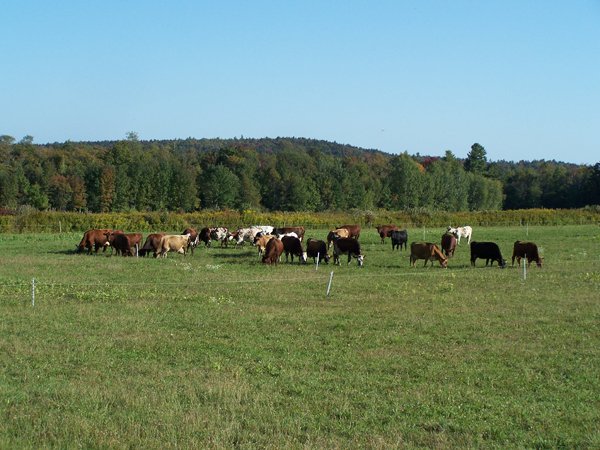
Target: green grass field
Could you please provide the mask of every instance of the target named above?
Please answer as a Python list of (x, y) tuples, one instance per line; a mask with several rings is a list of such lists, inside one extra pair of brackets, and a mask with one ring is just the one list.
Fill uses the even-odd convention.
[[(363, 230), (361, 237), (366, 266), (319, 266), (282, 263), (272, 267), (261, 265), (254, 248), (198, 248), (193, 257), (170, 254), (165, 260), (80, 255), (72, 253), (82, 234), (0, 235), (0, 448), (302, 448), (487, 447), (600, 448), (600, 227), (594, 226), (516, 228), (474, 228), (474, 240), (498, 242), (509, 268), (470, 267), (468, 246), (463, 240), (448, 268), (409, 266), (407, 251), (392, 251), (389, 240), (382, 246), (374, 229)], [(521, 270), (509, 266), (513, 242), (520, 238), (537, 242), (545, 259), (543, 269), (529, 267), (525, 281)], [(439, 241), (443, 229), (409, 229), (409, 240)], [(327, 230), (308, 230), (306, 236), (324, 239)], [(330, 297), (325, 294), (331, 270), (334, 274)], [(32, 278), (36, 283), (34, 307), (32, 303)]]

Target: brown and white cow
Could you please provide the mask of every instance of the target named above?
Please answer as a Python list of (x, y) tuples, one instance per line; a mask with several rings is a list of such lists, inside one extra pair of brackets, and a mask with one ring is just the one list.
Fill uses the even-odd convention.
[(285, 235), (289, 235), (289, 233), (295, 233), (300, 241), (302, 241), (305, 233), (305, 228), (301, 226), (296, 226), (298, 227), (278, 227), (273, 230), (273, 234), (276, 236), (281, 238)]
[(351, 224), (347, 225), (343, 225), (336, 228), (339, 229), (343, 228), (348, 230), (348, 237), (352, 238), (359, 239), (361, 230), (361, 226), (357, 224)]
[(161, 238), (167, 233), (153, 233), (148, 235), (144, 244), (139, 251), (139, 256), (144, 257), (151, 251), (156, 259), (160, 243)]
[(274, 236), (269, 234), (265, 235), (255, 237), (254, 244), (258, 249), (258, 253), (260, 257), (265, 251), (267, 242), (276, 236)]
[(312, 257), (315, 264), (317, 256), (319, 259), (319, 263), (324, 260), (328, 264), (330, 257), (327, 251), (327, 245), (325, 241), (309, 238), (306, 243), (307, 245), (306, 249), (307, 257)]
[(334, 249), (333, 253), (334, 259), (334, 264), (340, 265), (340, 255), (344, 254), (348, 254), (348, 264), (350, 264), (352, 257), (356, 258), (359, 267), (363, 267), (364, 257), (361, 252), (360, 243), (354, 238), (338, 238), (333, 241)]
[(114, 230), (108, 229), (90, 229), (85, 232), (82, 239), (77, 247), (77, 252), (79, 253), (87, 249), (89, 255), (91, 253), (93, 247), (96, 254), (101, 246), (104, 252), (108, 243), (106, 236), (106, 233), (110, 233)]
[(327, 236), (327, 249), (331, 248), (333, 241), (339, 238), (346, 238), (350, 237), (350, 235), (349, 231), (345, 228), (340, 228), (329, 231), (329, 232)]
[(394, 224), (388, 224), (386, 225), (382, 225), (376, 226), (376, 229), (381, 239), (381, 242), (383, 245), (386, 237), (391, 237), (391, 232), (393, 231), (397, 231), (400, 229)]
[(285, 236), (281, 238), (283, 245), (286, 258), (286, 262), (288, 262), (288, 256), (291, 256), (291, 263), (294, 259), (294, 256), (298, 256), (300, 263), (306, 263), (307, 259), (307, 253), (302, 249), (302, 244), (299, 238), (291, 236)]
[(159, 257), (166, 258), (169, 251), (172, 251), (186, 255), (186, 251), (189, 243), (190, 236), (186, 234), (187, 235), (165, 235), (161, 238), (158, 251), (156, 256)]
[(447, 258), (453, 257), (456, 248), (457, 242), (456, 238), (453, 234), (446, 232), (448, 233), (443, 234), (441, 238), (441, 247), (443, 252)]
[(537, 267), (542, 268), (543, 258), (539, 254), (538, 248), (536, 244), (532, 242), (522, 241), (516, 241), (513, 246), (512, 263), (513, 267), (514, 266), (515, 257), (520, 268), (521, 259), (526, 257), (528, 266), (530, 265), (532, 261), (536, 262)]
[(423, 242), (411, 242), (410, 266), (415, 266), (416, 261), (420, 259), (424, 259), (425, 261), (424, 268), (430, 260), (433, 267), (433, 261), (438, 260), (442, 268), (447, 268), (447, 259), (442, 253), (437, 245), (433, 243)]
[(189, 234), (190, 238), (187, 251), (191, 251), (192, 255), (193, 255), (195, 247), (198, 245), (199, 241), (199, 235), (197, 231), (193, 228), (187, 228), (180, 234), (184, 235)]
[(266, 245), (265, 253), (261, 261), (266, 264), (277, 264), (284, 250), (283, 244), (281, 240), (275, 237), (269, 240)]
[(211, 239), (216, 240), (220, 242), (221, 247), (225, 246), (227, 247), (230, 236), (228, 228), (224, 227), (213, 227), (215, 228), (210, 228), (210, 235)]

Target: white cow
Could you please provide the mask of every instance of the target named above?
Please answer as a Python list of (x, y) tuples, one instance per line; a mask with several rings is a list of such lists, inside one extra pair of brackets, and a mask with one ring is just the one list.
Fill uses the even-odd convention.
[(456, 227), (448, 226), (447, 230), (448, 232), (449, 233), (454, 235), (457, 239), (457, 243), (460, 244), (460, 240), (462, 236), (468, 239), (468, 243), (469, 245), (471, 240), (472, 234), (472, 228), (469, 226), (460, 227)]
[(161, 237), (159, 247), (157, 253), (157, 257), (166, 258), (169, 251), (175, 251), (181, 253), (185, 255), (188, 245), (190, 241), (190, 234), (183, 235), (165, 235)]

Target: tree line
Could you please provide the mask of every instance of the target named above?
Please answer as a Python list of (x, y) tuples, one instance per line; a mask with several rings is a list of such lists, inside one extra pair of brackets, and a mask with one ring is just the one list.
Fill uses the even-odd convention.
[(450, 150), (442, 157), (429, 157), (404, 153), (394, 155), (330, 142), (300, 138), (228, 139), (196, 139), (152, 141), (140, 141), (135, 133), (128, 133), (127, 138), (119, 141), (54, 143), (42, 145), (34, 144), (30, 135), (17, 142), (12, 136), (0, 135), (0, 208), (6, 211), (25, 206), (41, 210), (108, 212), (141, 211), (176, 211), (189, 212), (204, 209), (251, 209), (273, 211), (338, 211), (360, 209), (470, 211), (529, 208), (573, 208), (600, 203), (600, 163), (590, 166), (548, 161), (518, 162), (488, 161), (484, 147), (475, 142), (465, 160), (458, 159)]

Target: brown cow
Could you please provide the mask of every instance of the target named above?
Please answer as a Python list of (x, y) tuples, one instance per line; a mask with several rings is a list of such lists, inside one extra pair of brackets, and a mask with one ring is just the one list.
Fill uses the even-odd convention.
[(313, 258), (313, 263), (315, 263), (316, 258), (319, 257), (319, 262), (324, 261), (328, 264), (330, 257), (327, 251), (327, 246), (325, 242), (321, 240), (318, 240), (310, 238), (307, 241), (307, 247), (306, 249), (307, 253), (307, 257)]
[(156, 259), (160, 243), (160, 239), (167, 233), (153, 233), (148, 236), (143, 246), (139, 251), (139, 256), (145, 257), (149, 252), (153, 252), (153, 255)]
[(452, 234), (447, 232), (441, 236), (441, 247), (443, 252), (447, 258), (453, 257), (457, 243), (457, 238)]
[(415, 266), (416, 261), (419, 259), (424, 259), (425, 261), (424, 267), (427, 266), (427, 262), (431, 260), (431, 264), (433, 267), (433, 260), (438, 260), (442, 268), (447, 268), (447, 259), (442, 253), (437, 245), (433, 243), (421, 242), (413, 242), (411, 245), (410, 266)]
[(126, 234), (120, 231), (115, 231), (110, 233), (106, 233), (105, 235), (112, 248), (115, 250), (117, 255), (120, 254), (123, 256), (133, 256), (137, 248), (138, 250), (143, 237), (141, 233), (134, 233)]
[(381, 242), (383, 245), (386, 237), (391, 237), (391, 232), (394, 231), (399, 231), (399, 228), (394, 224), (388, 224), (386, 225), (382, 225), (376, 226), (377, 231), (381, 239)]
[(85, 232), (81, 241), (77, 247), (77, 252), (79, 253), (87, 249), (90, 255), (93, 247), (96, 254), (101, 246), (103, 249), (103, 253), (106, 249), (106, 246), (109, 245), (106, 238), (106, 234), (111, 232), (114, 230), (106, 229), (90, 229)]
[(528, 266), (530, 266), (531, 262), (535, 260), (537, 267), (541, 268), (542, 266), (543, 258), (539, 256), (538, 248), (536, 244), (532, 242), (520, 241), (516, 241), (514, 244), (512, 258), (512, 265), (514, 266), (515, 257), (517, 260), (518, 265), (520, 268), (521, 259), (526, 257)]
[(186, 235), (166, 235), (161, 238), (158, 251), (158, 257), (166, 258), (169, 251), (173, 251), (186, 255), (186, 251), (188, 247), (190, 237), (187, 233)]
[(282, 254), (284, 249), (283, 244), (281, 240), (277, 238), (272, 238), (267, 242), (266, 246), (265, 253), (261, 261), (266, 264), (277, 264)]

